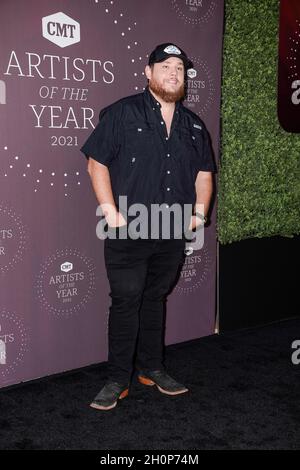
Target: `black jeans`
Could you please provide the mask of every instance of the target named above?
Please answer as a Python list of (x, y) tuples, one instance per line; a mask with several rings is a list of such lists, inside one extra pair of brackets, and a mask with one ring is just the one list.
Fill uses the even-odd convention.
[(134, 356), (136, 348), (136, 368), (152, 370), (163, 368), (164, 324), (164, 306), (166, 297), (173, 286), (180, 267), (184, 260), (185, 239), (163, 240), (152, 240), (112, 239), (106, 238), (104, 245), (105, 264), (111, 291), (110, 295), (112, 300), (109, 317), (109, 330), (108, 334), (109, 346), (108, 364), (109, 368), (109, 379), (123, 383), (129, 383), (134, 366)]

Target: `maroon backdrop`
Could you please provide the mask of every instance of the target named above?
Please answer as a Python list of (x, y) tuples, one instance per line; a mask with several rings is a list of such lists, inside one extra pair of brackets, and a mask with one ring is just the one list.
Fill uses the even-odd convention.
[(281, 125), (286, 131), (300, 133), (300, 4), (299, 0), (281, 0), (280, 7), (279, 59), (278, 68), (278, 117)]
[[(107, 360), (107, 328), (109, 301), (109, 291), (103, 260), (103, 242), (96, 238), (96, 201), (86, 169), (86, 162), (79, 149), (97, 122), (100, 109), (124, 96), (142, 91), (146, 84), (144, 69), (148, 54), (157, 44), (170, 41), (180, 45), (192, 57), (197, 74), (190, 82), (186, 105), (204, 119), (213, 139), (214, 149), (218, 155), (222, 42), (223, 26), (223, 0), (152, 0), (148, 3), (137, 0), (64, 0), (43, 1), (39, 0), (2, 0), (0, 7), (0, 150), (1, 154), (0, 253), (1, 283), (0, 318), (0, 387)], [(215, 326), (216, 260), (215, 213), (214, 207), (211, 224), (205, 231), (205, 244), (203, 249), (188, 256), (179, 281), (168, 301), (166, 344), (175, 343), (212, 334)]]

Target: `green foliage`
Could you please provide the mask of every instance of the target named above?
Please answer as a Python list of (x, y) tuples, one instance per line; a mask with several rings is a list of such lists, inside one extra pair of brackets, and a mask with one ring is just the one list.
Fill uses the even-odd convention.
[(225, 244), (247, 238), (279, 235), (290, 237), (300, 233), (300, 134), (287, 133), (280, 126), (277, 116), (277, 76), (278, 56), (279, 0), (226, 0), (222, 95), (222, 112), (221, 161), (219, 171), (218, 220), (218, 236), (220, 243)]

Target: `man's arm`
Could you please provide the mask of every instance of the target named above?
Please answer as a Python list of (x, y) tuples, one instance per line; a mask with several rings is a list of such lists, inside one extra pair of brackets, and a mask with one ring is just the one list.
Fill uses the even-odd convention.
[[(197, 175), (196, 182), (195, 181), (196, 197), (195, 212), (198, 212), (206, 216), (208, 212), (213, 191), (213, 180), (211, 172), (203, 171), (199, 171)], [(198, 217), (192, 216), (190, 226), (189, 228), (190, 230), (202, 224)], [(202, 210), (204, 205), (204, 211)]]
[(93, 188), (98, 202), (101, 207), (104, 214), (107, 222), (110, 227), (118, 227), (126, 224), (126, 221), (120, 212), (118, 212), (115, 203), (112, 190), (110, 176), (108, 167), (98, 162), (91, 157), (90, 157), (88, 161), (88, 166), (87, 170), (90, 176)]

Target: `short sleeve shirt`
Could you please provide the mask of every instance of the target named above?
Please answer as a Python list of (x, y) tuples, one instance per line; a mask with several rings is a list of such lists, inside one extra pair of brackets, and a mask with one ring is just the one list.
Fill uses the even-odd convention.
[(169, 137), (161, 111), (161, 106), (147, 87), (144, 92), (124, 98), (101, 110), (98, 124), (81, 149), (87, 158), (91, 157), (100, 163), (106, 165), (109, 169), (113, 193), (117, 208), (119, 196), (127, 196), (128, 205), (142, 203), (148, 207), (152, 204), (163, 204), (168, 207), (175, 203), (180, 204), (194, 204), (196, 200), (195, 183), (198, 171), (217, 172), (213, 156), (209, 134), (202, 120), (180, 102), (176, 103)]

